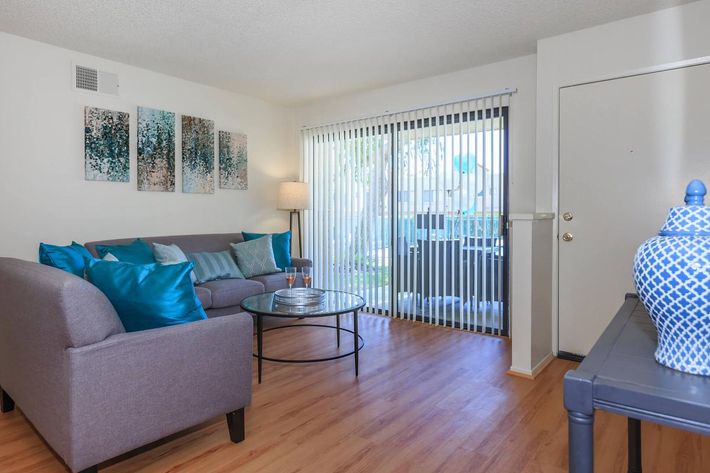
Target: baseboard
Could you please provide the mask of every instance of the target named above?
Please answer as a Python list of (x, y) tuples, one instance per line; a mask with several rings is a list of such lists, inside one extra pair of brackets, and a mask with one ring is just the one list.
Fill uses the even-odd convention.
[(507, 375), (521, 378), (531, 380), (535, 379), (534, 378), (533, 374), (532, 376), (532, 371), (528, 370), (524, 370), (513, 368), (511, 367), (506, 373)]
[(582, 355), (572, 353), (564, 351), (559, 351), (557, 355), (558, 358), (564, 360), (577, 362), (581, 362), (586, 358)]
[(526, 379), (533, 380), (555, 359), (554, 354), (550, 353), (544, 357), (532, 370), (528, 370), (511, 367), (506, 374), (511, 376), (520, 377)]

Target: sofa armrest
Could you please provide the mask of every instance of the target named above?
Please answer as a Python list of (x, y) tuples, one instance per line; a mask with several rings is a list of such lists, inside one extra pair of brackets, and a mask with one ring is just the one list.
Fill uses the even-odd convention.
[(252, 319), (248, 314), (236, 314), (186, 324), (138, 332), (117, 334), (91, 346), (67, 349), (69, 361), (71, 451), (65, 461), (74, 469), (83, 469), (217, 416), (245, 407), (251, 401)]
[(313, 265), (312, 260), (305, 258), (300, 258), (292, 257), (291, 261), (291, 265), (294, 267), (298, 268), (305, 267), (312, 267)]

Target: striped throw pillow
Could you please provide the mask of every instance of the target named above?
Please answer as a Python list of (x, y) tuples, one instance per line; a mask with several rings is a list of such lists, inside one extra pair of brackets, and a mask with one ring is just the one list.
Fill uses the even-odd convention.
[(244, 279), (244, 276), (235, 262), (228, 250), (220, 252), (207, 252), (191, 253), (187, 255), (188, 259), (193, 263), (197, 284), (202, 284), (209, 281), (220, 279)]

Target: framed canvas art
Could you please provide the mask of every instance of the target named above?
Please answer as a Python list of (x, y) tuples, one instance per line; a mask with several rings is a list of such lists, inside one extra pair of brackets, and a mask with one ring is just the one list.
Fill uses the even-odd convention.
[(247, 138), (246, 134), (223, 131), (219, 131), (219, 143), (218, 147), (219, 159), (219, 187), (225, 189), (231, 189), (244, 190), (248, 189), (248, 177), (247, 166), (248, 162), (247, 143)]
[(85, 180), (96, 181), (129, 182), (129, 113), (86, 106), (85, 111), (84, 135), (85, 141)]
[(175, 113), (143, 107), (138, 107), (137, 132), (137, 186), (139, 191), (151, 191), (174, 192), (175, 188)]
[(206, 119), (182, 115), (182, 187), (184, 193), (214, 193), (214, 122)]

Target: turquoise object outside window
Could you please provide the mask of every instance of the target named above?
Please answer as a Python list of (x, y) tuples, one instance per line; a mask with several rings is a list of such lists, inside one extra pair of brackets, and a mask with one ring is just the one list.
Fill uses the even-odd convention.
[(76, 242), (72, 242), (70, 246), (57, 246), (44, 243), (40, 243), (39, 250), (39, 262), (46, 265), (61, 269), (83, 278), (85, 267), (85, 259), (91, 259), (92, 257), (88, 250), (82, 245)]
[(101, 259), (109, 252), (120, 261), (136, 264), (151, 264), (156, 262), (152, 249), (147, 243), (140, 239), (136, 239), (131, 243), (127, 245), (96, 245), (96, 251)]
[[(291, 252), (291, 231), (287, 231), (282, 233), (272, 233), (272, 245), (276, 266), (283, 271), (287, 267), (291, 266), (292, 261)], [(270, 234), (264, 233), (254, 233), (242, 232), (242, 235), (245, 241), (252, 241)]]
[(206, 314), (195, 292), (190, 276), (194, 265), (189, 262), (166, 265), (156, 263), (143, 265), (121, 262), (112, 262), (93, 259), (88, 261), (87, 272), (88, 280), (102, 291), (113, 305), (127, 332), (131, 332), (187, 323), (207, 319)]

